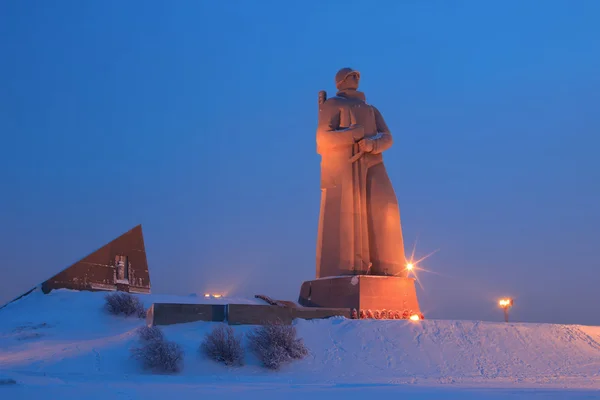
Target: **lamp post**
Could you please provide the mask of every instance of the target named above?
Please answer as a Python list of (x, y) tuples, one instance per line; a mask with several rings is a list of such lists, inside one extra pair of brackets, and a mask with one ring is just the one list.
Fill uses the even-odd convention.
[(512, 308), (513, 303), (513, 299), (509, 298), (503, 298), (505, 299), (500, 299), (498, 305), (503, 309), (505, 318), (505, 322), (508, 322), (508, 311), (511, 306)]

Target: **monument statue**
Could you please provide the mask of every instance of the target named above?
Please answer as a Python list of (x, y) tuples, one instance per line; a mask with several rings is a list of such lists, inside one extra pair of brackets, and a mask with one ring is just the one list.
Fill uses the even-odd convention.
[(359, 85), (360, 73), (350, 68), (343, 68), (335, 75), (335, 83), (338, 90), (335, 97), (327, 99), (324, 91), (319, 92), (319, 111), (316, 137), (317, 151), (321, 156), (321, 201), (317, 245), (317, 278), (346, 275), (370, 275), (406, 277), (406, 264), (398, 203), (394, 190), (383, 163), (382, 153), (391, 147), (393, 142), (392, 136), (379, 110), (366, 102), (364, 93), (357, 90)]
[(338, 90), (335, 96), (328, 99), (325, 91), (319, 92), (319, 111), (316, 137), (317, 151), (321, 156), (321, 199), (317, 246), (316, 279), (302, 282), (298, 302), (301, 306), (311, 307), (349, 309), (360, 318), (422, 318), (416, 292), (415, 279), (408, 276), (404, 251), (398, 202), (384, 165), (382, 153), (392, 146), (392, 136), (379, 110), (366, 102), (365, 95), (358, 90), (360, 73), (350, 68), (343, 68), (335, 75), (335, 83)]

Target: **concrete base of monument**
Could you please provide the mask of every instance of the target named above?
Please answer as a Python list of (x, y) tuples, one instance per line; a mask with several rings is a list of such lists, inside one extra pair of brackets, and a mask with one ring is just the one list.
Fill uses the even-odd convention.
[(355, 275), (322, 278), (304, 282), (301, 287), (298, 303), (305, 307), (348, 308), (355, 310), (358, 318), (392, 319), (422, 318), (417, 298), (414, 278), (395, 277), (389, 276)]

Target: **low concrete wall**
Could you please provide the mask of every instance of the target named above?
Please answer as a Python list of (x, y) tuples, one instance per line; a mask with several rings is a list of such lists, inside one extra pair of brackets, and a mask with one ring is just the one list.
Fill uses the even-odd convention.
[(321, 319), (336, 316), (351, 318), (351, 309), (319, 308), (310, 308), (298, 307), (294, 308), (268, 305), (254, 305), (230, 304), (228, 307), (228, 313), (227, 320), (230, 325), (239, 325), (243, 324), (256, 325), (261, 325), (278, 321), (288, 325), (295, 319)]
[(147, 316), (147, 321), (148, 325), (169, 325), (174, 324), (200, 321), (219, 322), (224, 322), (226, 318), (226, 305), (190, 304), (154, 303), (148, 311)]
[(351, 309), (290, 307), (266, 305), (240, 304), (219, 305), (155, 303), (148, 309), (146, 320), (148, 326), (157, 325), (167, 325), (200, 321), (219, 322), (226, 322), (230, 325), (262, 325), (277, 322), (290, 325), (294, 319), (321, 319), (336, 316), (351, 318)]
[(229, 304), (227, 318), (229, 325), (261, 325), (274, 322), (280, 322), (284, 324), (291, 324), (293, 319), (292, 312), (292, 308), (278, 306), (266, 305)]

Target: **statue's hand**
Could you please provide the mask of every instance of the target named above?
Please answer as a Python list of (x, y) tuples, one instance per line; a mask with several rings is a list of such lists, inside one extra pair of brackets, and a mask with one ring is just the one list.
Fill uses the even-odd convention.
[(359, 149), (362, 153), (363, 152), (369, 153), (373, 151), (374, 147), (374, 144), (372, 140), (368, 139), (364, 139), (359, 142), (358, 141)]
[(354, 124), (347, 128), (352, 131), (353, 139), (356, 141), (362, 140), (364, 137), (364, 128), (362, 125)]

